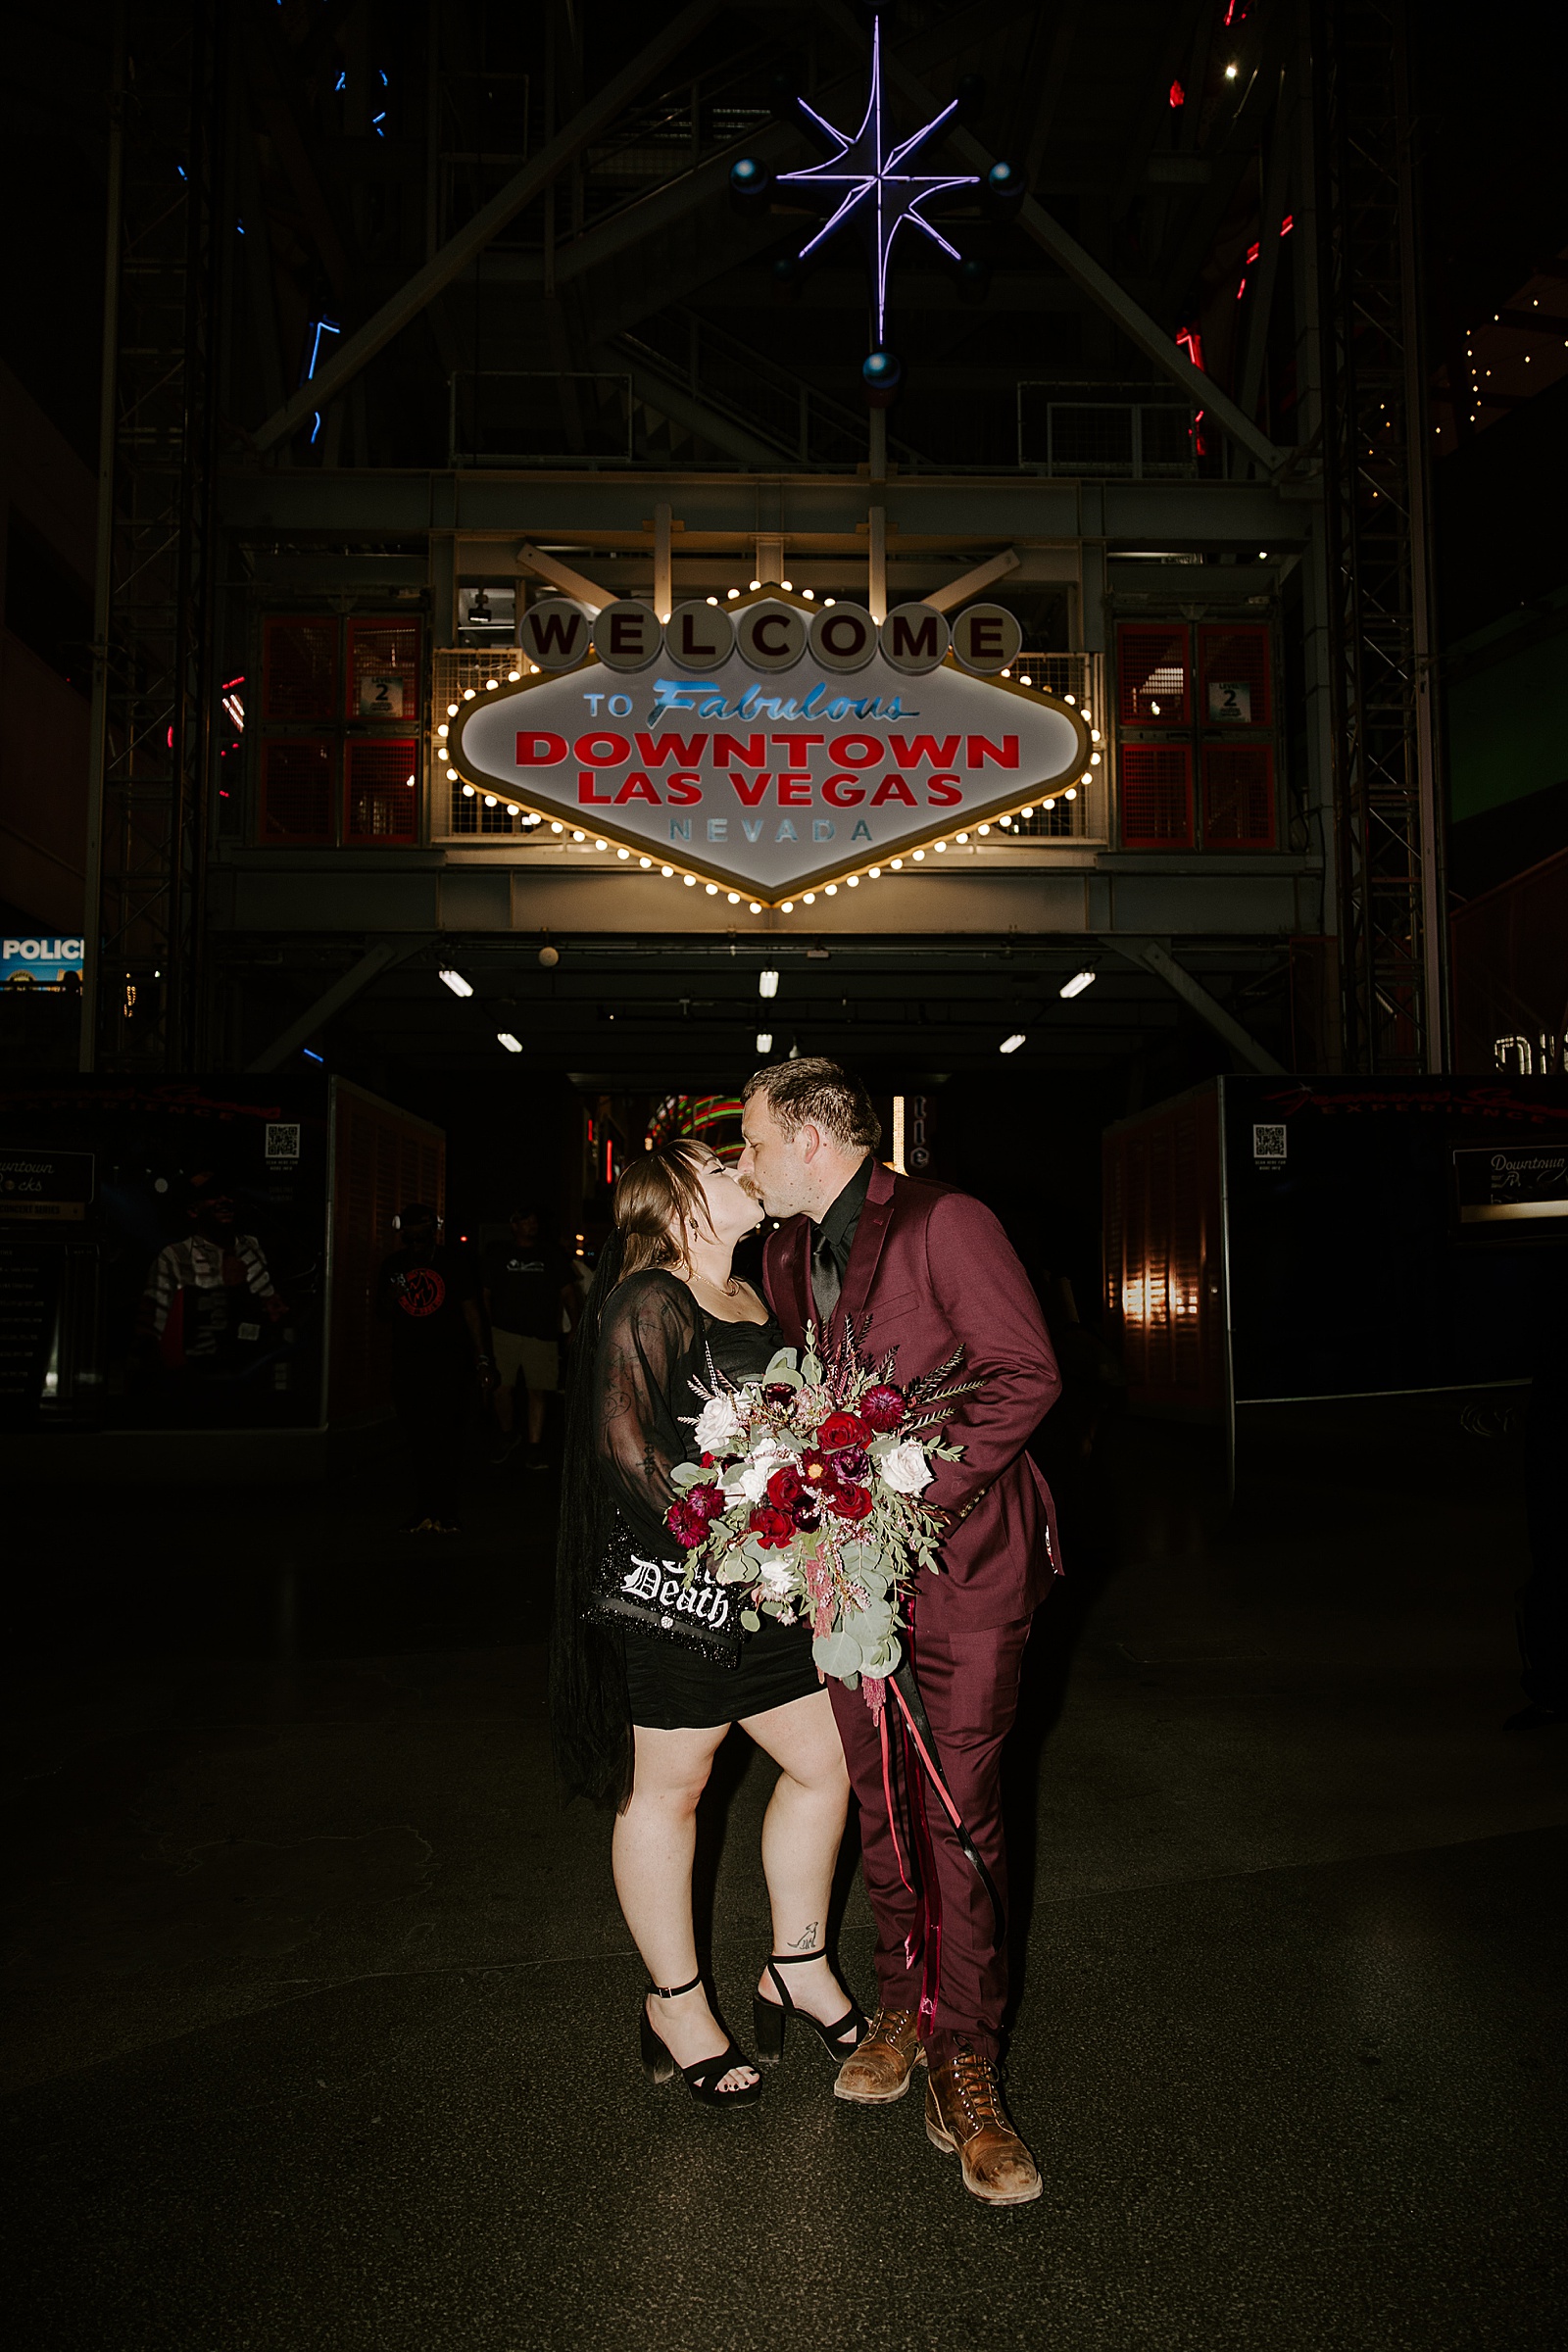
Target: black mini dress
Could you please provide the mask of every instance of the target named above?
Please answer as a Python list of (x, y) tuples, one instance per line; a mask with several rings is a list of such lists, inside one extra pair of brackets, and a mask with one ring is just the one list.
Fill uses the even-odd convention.
[[(662, 1516), (678, 1492), (669, 1476), (676, 1464), (700, 1459), (691, 1423), (703, 1405), (690, 1381), (706, 1378), (709, 1363), (736, 1384), (760, 1376), (783, 1340), (777, 1323), (725, 1322), (700, 1307), (688, 1288), (661, 1270), (631, 1276), (614, 1290), (603, 1316), (596, 1366), (598, 1464), (615, 1505), (641, 1544), (665, 1557), (678, 1552)], [(764, 1616), (760, 1632), (744, 1638), (738, 1665), (730, 1666), (690, 1647), (628, 1629), (623, 1639), (631, 1722), (652, 1729), (717, 1728), (815, 1693), (822, 1687), (812, 1659), (810, 1626), (782, 1627)]]

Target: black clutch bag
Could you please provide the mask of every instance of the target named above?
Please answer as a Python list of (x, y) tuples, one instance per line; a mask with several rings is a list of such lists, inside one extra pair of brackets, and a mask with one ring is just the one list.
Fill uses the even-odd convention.
[(718, 1584), (704, 1566), (687, 1558), (659, 1556), (640, 1544), (626, 1521), (617, 1514), (601, 1570), (598, 1594), (587, 1612), (594, 1620), (702, 1652), (716, 1664), (732, 1668), (738, 1664), (745, 1633), (738, 1620), (745, 1588)]

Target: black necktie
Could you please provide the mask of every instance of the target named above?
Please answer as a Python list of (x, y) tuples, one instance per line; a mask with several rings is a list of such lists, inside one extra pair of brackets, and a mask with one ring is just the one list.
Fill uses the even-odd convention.
[(825, 1332), (839, 1299), (842, 1286), (838, 1264), (832, 1243), (825, 1231), (819, 1230), (814, 1240), (811, 1256), (811, 1284), (819, 1330)]

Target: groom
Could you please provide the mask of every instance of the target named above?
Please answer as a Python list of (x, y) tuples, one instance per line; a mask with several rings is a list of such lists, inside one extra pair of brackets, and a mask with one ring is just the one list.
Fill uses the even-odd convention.
[[(881, 1127), (864, 1089), (833, 1061), (797, 1059), (760, 1070), (746, 1087), (740, 1172), (783, 1225), (765, 1245), (766, 1295), (790, 1344), (801, 1345), (808, 1319), (829, 1334), (849, 1315), (873, 1357), (897, 1347), (896, 1381), (934, 1369), (959, 1346), (976, 1392), (960, 1400), (944, 1433), (963, 1448), (961, 1461), (940, 1463), (923, 1498), (950, 1515), (941, 1575), (921, 1574), (915, 1592), (913, 1653), (920, 1689), (953, 1795), (976, 1847), (1004, 1897), (1005, 1872), (999, 1772), (1001, 1749), (1016, 1709), (1020, 1664), (1032, 1615), (1056, 1571), (1051, 1497), (1024, 1446), (1061, 1385), (1034, 1292), (995, 1217), (978, 1201), (951, 1188), (895, 1174), (872, 1157)], [(859, 1692), (828, 1685), (860, 1809), (864, 1875), (877, 1924), (880, 2005), (866, 2036), (837, 2076), (836, 2095), (868, 2106), (902, 2098), (918, 2065), (926, 2065), (926, 2131), (937, 2146), (959, 2153), (966, 2188), (989, 2204), (1023, 2203), (1041, 2195), (1041, 2177), (1004, 2106), (997, 2074), (1007, 1969), (989, 1902), (937, 1802), (927, 1803), (941, 1923), (939, 1986), (933, 2026), (923, 2041), (918, 2027), (917, 1897), (905, 1886), (884, 1788), (879, 1738)]]

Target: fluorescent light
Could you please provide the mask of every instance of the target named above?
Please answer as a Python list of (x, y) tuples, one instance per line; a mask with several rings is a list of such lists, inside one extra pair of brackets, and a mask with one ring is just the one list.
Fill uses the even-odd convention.
[(470, 998), (474, 992), (471, 986), (462, 974), (454, 970), (441, 970), (438, 975), (442, 982), (459, 998)]
[(1094, 970), (1081, 970), (1065, 983), (1058, 992), (1061, 999), (1071, 999), (1081, 994), (1093, 984), (1097, 976)]
[(756, 1051), (760, 1054), (767, 1054), (771, 1052), (773, 1041), (771, 1032), (759, 1031), (756, 1036)]
[(1004, 1054), (1012, 1054), (1022, 1047), (1026, 1041), (1026, 1034), (1021, 1032), (1012, 1034), (1001, 1043), (1000, 1051)]
[(773, 968), (764, 968), (759, 972), (759, 995), (764, 999), (773, 999), (777, 993), (779, 978), (779, 972)]
[(520, 1054), (523, 1050), (520, 1041), (510, 1032), (503, 1031), (497, 1033), (498, 1042), (511, 1054)]

